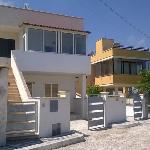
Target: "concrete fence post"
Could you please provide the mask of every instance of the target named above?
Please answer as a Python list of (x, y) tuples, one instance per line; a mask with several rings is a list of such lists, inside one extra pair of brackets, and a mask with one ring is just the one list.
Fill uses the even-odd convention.
[(140, 94), (140, 96), (142, 100), (142, 118), (144, 119), (148, 119), (148, 105), (147, 107), (148, 103), (148, 100), (149, 96), (147, 95)]
[(7, 103), (8, 87), (8, 69), (6, 68), (1, 68), (0, 71), (0, 146), (4, 146), (6, 143), (6, 135), (7, 119)]

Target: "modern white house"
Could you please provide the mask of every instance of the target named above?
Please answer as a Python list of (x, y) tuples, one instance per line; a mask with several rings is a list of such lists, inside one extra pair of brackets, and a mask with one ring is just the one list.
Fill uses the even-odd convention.
[[(36, 128), (40, 136), (43, 137), (54, 135), (67, 132), (70, 130), (70, 112), (74, 112), (74, 105), (73, 101), (75, 101), (77, 92), (80, 98), (80, 101), (84, 101), (86, 94), (86, 76), (91, 74), (90, 59), (86, 54), (87, 37), (89, 32), (84, 30), (84, 24), (82, 18), (68, 16), (20, 8), (5, 6), (0, 6), (0, 61), (3, 62), (5, 57), (5, 60), (9, 65), (9, 73), (8, 77), (9, 81), (8, 86), (8, 121), (11, 124), (7, 125), (8, 135), (12, 136), (12, 133), (16, 133), (17, 127), (21, 129), (26, 126), (30, 122), (30, 126)], [(13, 117), (17, 118), (16, 116), (10, 117), (9, 116), (15, 113), (18, 109), (26, 111), (23, 113), (27, 115), (28, 109), (30, 106), (32, 110), (41, 110), (39, 111), (30, 111), (36, 113), (34, 123), (31, 115), (29, 120), (22, 120), (22, 122), (12, 120)], [(19, 125), (20, 122), (25, 125)], [(35, 102), (36, 106), (32, 107)], [(29, 107), (25, 108), (27, 104)], [(17, 110), (15, 109), (17, 104)], [(23, 119), (23, 116), (19, 118)]]

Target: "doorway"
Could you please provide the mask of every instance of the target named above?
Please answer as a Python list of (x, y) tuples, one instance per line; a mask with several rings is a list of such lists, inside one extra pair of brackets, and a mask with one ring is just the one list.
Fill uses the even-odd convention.
[(11, 50), (15, 50), (15, 40), (11, 39), (6, 39), (0, 38), (0, 57), (4, 57), (9, 58), (11, 57)]

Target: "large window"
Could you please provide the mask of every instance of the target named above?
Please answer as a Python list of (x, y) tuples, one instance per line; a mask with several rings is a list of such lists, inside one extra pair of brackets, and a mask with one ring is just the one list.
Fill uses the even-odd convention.
[(137, 75), (141, 69), (144, 69), (144, 65), (143, 67), (144, 63), (141, 61), (139, 61), (135, 62), (137, 61), (127, 60), (129, 61), (125, 60), (121, 60), (117, 59), (115, 61), (115, 66), (114, 64), (115, 69), (115, 73), (118, 74), (124, 74)]
[(75, 54), (86, 55), (86, 35), (83, 35), (77, 34), (54, 31), (51, 31), (39, 29), (29, 28), (28, 31), (28, 46), (27, 50), (37, 51), (50, 52), (54, 52), (70, 54)]
[(44, 51), (47, 52), (56, 52), (56, 32), (54, 31), (44, 31)]
[(75, 47), (75, 51), (77, 55), (78, 54), (86, 55), (86, 37), (87, 36), (83, 35), (76, 34), (75, 36), (74, 34), (74, 38), (75, 42), (74, 40)]
[(32, 28), (28, 29), (28, 50), (38, 51), (42, 51), (43, 49), (43, 31), (39, 29), (30, 29)]
[(62, 53), (74, 54), (73, 53), (73, 34), (69, 33), (62, 33)]

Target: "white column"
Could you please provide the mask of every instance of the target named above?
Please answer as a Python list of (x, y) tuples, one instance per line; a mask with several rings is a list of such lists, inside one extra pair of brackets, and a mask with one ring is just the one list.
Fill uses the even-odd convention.
[(0, 146), (4, 146), (6, 143), (6, 135), (7, 119), (7, 103), (8, 87), (8, 69), (6, 68), (1, 68), (0, 71)]
[(88, 105), (87, 107), (87, 100), (85, 99), (86, 97), (86, 75), (82, 75), (82, 81), (81, 85), (82, 87), (81, 91), (82, 101), (82, 118), (85, 119), (86, 119), (87, 111), (88, 107), (87, 109)]
[(118, 87), (115, 87), (115, 95), (118, 95)]
[(84, 100), (86, 96), (86, 75), (82, 75), (82, 90), (81, 97), (82, 95), (82, 100)]

